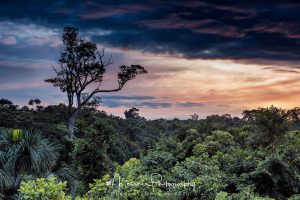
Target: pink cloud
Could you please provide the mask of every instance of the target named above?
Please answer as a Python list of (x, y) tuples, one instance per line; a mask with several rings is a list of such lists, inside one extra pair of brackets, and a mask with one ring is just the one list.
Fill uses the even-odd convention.
[(259, 24), (257, 24), (251, 29), (248, 30), (251, 31), (262, 32), (271, 33), (276, 33), (281, 34), (288, 38), (295, 39), (300, 39), (300, 24), (295, 22), (282, 22), (276, 23), (267, 21)]
[(154, 28), (162, 28), (177, 29), (181, 28), (194, 29), (200, 26), (206, 25), (217, 22), (217, 21), (213, 19), (209, 19), (195, 20), (194, 21), (185, 19), (180, 16), (179, 14), (173, 13), (166, 18), (157, 20), (146, 20), (139, 22), (140, 25), (149, 27)]
[(17, 42), (15, 37), (11, 36), (8, 36), (4, 37), (4, 38), (0, 40), (0, 42), (6, 45), (15, 45)]
[(213, 34), (225, 36), (232, 37), (240, 38), (245, 36), (244, 32), (242, 31), (238, 28), (234, 26), (230, 25), (228, 25), (218, 20), (212, 19), (192, 20), (183, 18), (183, 16), (187, 13), (182, 14), (172, 13), (167, 18), (156, 20), (145, 20), (138, 23), (139, 25), (148, 27), (153, 28), (179, 29), (188, 29), (192, 31), (200, 33)]
[(244, 34), (241, 30), (234, 26), (225, 25), (219, 24), (221, 25), (212, 26), (214, 27), (202, 28), (196, 29), (195, 32), (211, 34), (213, 34), (225, 36), (239, 38), (241, 38), (245, 36), (245, 32)]
[(256, 10), (254, 9), (242, 8), (235, 6), (220, 6), (214, 5), (215, 8), (219, 10), (222, 10), (234, 13), (241, 14), (246, 14), (253, 17), (256, 15)]
[(125, 14), (128, 13), (134, 13), (144, 11), (149, 11), (154, 10), (151, 8), (146, 6), (140, 5), (125, 5), (113, 6), (103, 5), (96, 3), (90, 2), (86, 4), (86, 6), (90, 6), (98, 8), (98, 11), (89, 13), (82, 14), (80, 17), (83, 19), (99, 19), (112, 16)]

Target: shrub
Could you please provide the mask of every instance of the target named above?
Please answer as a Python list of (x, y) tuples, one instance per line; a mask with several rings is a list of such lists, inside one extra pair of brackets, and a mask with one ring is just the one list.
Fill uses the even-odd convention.
[(50, 177), (48, 178), (39, 178), (35, 180), (30, 180), (26, 182), (22, 182), (22, 183), (19, 190), (20, 194), (21, 195), (19, 195), (21, 199), (34, 200), (45, 200), (43, 199), (52, 200), (69, 200), (73, 199), (71, 197), (66, 195), (65, 192), (67, 184), (66, 180), (65, 182), (57, 181), (55, 177)]

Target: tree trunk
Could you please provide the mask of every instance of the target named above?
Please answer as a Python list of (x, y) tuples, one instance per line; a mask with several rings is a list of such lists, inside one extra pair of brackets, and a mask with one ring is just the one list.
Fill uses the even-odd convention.
[(81, 106), (78, 106), (75, 112), (76, 113), (73, 113), (70, 117), (69, 115), (68, 123), (68, 127), (69, 137), (72, 141), (74, 138), (74, 134), (75, 124), (76, 120), (79, 115), (81, 111)]
[(69, 137), (72, 141), (74, 138), (74, 134), (75, 122), (75, 118), (76, 117), (73, 116), (69, 117), (68, 126), (68, 128)]

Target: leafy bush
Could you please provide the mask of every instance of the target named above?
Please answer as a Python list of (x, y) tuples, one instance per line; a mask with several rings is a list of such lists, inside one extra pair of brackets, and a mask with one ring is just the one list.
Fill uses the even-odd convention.
[(22, 183), (19, 190), (17, 190), (21, 193), (19, 195), (21, 199), (34, 200), (46, 200), (44, 199), (51, 200), (69, 200), (73, 199), (71, 197), (66, 195), (65, 191), (66, 191), (67, 182), (65, 182), (57, 181), (55, 177), (50, 177), (48, 178), (39, 178), (35, 180), (30, 180), (26, 182), (22, 182)]

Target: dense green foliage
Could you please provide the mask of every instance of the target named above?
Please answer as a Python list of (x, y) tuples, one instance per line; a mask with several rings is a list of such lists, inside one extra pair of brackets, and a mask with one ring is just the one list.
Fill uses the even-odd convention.
[(54, 176), (47, 179), (41, 178), (40, 178), (36, 180), (30, 180), (26, 182), (22, 182), (22, 183), (19, 190), (21, 199), (34, 199), (38, 200), (47, 199), (58, 199), (62, 200), (71, 199), (70, 197), (66, 196), (64, 190), (66, 190), (67, 182), (57, 182)]
[(9, 101), (2, 99), (0, 104), (0, 181), (2, 198), (7, 199), (19, 198), (24, 199), (99, 199), (203, 199), (208, 200), (273, 199), (300, 199), (300, 130), (299, 115), (296, 108), (288, 111), (273, 107), (257, 109), (243, 112), (243, 118), (232, 117), (228, 114), (222, 115), (213, 115), (203, 119), (194, 118), (188, 120), (168, 119), (148, 120), (139, 116), (138, 109), (132, 109), (126, 112), (126, 119), (109, 115), (102, 111), (98, 111), (93, 108), (84, 108), (76, 125), (75, 140), (69, 141), (66, 125), (67, 120), (67, 108), (63, 104), (54, 106), (25, 108), (20, 108)]

